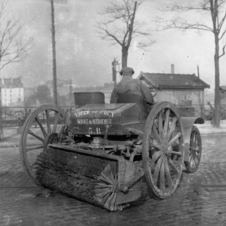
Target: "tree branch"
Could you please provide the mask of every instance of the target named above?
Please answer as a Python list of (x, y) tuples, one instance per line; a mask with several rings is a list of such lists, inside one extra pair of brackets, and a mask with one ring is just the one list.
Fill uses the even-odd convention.
[(115, 40), (118, 44), (122, 45), (122, 41), (121, 43), (118, 38), (114, 35), (108, 31), (107, 27), (106, 25), (104, 29), (103, 27), (99, 22), (98, 24), (98, 28), (103, 31), (106, 35), (107, 36), (103, 36), (105, 40), (107, 37), (113, 38), (111, 39)]
[[(150, 39), (150, 32), (148, 32), (143, 29), (144, 23), (139, 23), (136, 19), (136, 15), (140, 6), (145, 0), (120, 0), (122, 1), (113, 2), (107, 7), (102, 11), (101, 15), (105, 15), (105, 22), (97, 22), (98, 33), (99, 33), (102, 39), (108, 40), (115, 44), (120, 45), (122, 50), (125, 50), (122, 55), (122, 59), (126, 60), (121, 64), (125, 66), (127, 61), (128, 53), (131, 44), (135, 37), (141, 37), (146, 39)], [(148, 47), (145, 41), (142, 41), (143, 44), (138, 46), (144, 47), (144, 46)], [(107, 16), (110, 19), (106, 19)]]
[(128, 48), (130, 46), (132, 38), (133, 30), (134, 23), (137, 7), (137, 2), (135, 2), (134, 7), (133, 13), (130, 24), (129, 23), (128, 32), (129, 30), (128, 35), (128, 41), (126, 47)]
[(226, 43), (223, 47), (223, 53), (221, 55), (220, 54), (218, 58), (220, 59), (221, 57), (225, 55), (225, 53)]
[(20, 24), (19, 20), (17, 20), (10, 16), (10, 15), (6, 10), (6, 0), (1, 4), (0, 9), (0, 70), (7, 65), (13, 62), (17, 62), (23, 59), (27, 54), (28, 49), (30, 48), (30, 44), (32, 43), (32, 38), (30, 38), (26, 41), (22, 41), (24, 40), (20, 37), (22, 31), (23, 25)]

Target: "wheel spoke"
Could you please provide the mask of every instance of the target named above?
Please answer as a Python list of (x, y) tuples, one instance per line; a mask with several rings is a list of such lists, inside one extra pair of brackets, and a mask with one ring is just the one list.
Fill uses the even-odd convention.
[(195, 145), (195, 146), (199, 146), (200, 142), (199, 138), (197, 137), (198, 135), (196, 136)]
[(165, 166), (164, 168), (165, 164), (165, 159), (163, 159), (162, 162), (160, 172), (160, 188), (161, 190), (165, 190)]
[(196, 166), (199, 162), (199, 156), (194, 156), (194, 159)]
[(166, 138), (168, 142), (170, 138), (171, 138), (172, 134), (175, 129), (177, 120), (179, 120), (175, 117), (174, 117), (170, 125), (170, 128), (167, 134), (167, 137)]
[(190, 156), (189, 163), (190, 161), (190, 167), (193, 168), (195, 167), (195, 161), (193, 157), (194, 156)]
[(58, 121), (60, 117), (60, 113), (58, 111), (56, 115), (55, 113), (54, 127), (53, 125), (52, 133), (55, 133), (56, 132), (57, 124), (58, 126)]
[(153, 147), (157, 149), (160, 150), (161, 146), (157, 144), (150, 143), (150, 145), (148, 146)]
[(199, 148), (191, 147), (190, 146), (190, 150), (194, 152), (200, 152)]
[(168, 109), (165, 114), (164, 129), (164, 134), (163, 132), (164, 136), (162, 137), (166, 138), (169, 125), (169, 116), (170, 110)]
[(161, 141), (160, 134), (158, 133), (155, 125), (153, 125), (153, 126), (154, 140), (155, 138), (157, 142), (160, 143), (161, 143)]
[(51, 133), (50, 120), (49, 110), (45, 110), (46, 116), (47, 132), (49, 135)]
[(168, 145), (172, 145), (177, 139), (181, 137), (181, 133), (180, 132), (178, 133), (169, 141)]
[(166, 160), (164, 161), (165, 167), (165, 168), (167, 183), (167, 184), (170, 189), (173, 185), (171, 176), (168, 163), (168, 160)]
[(169, 164), (174, 168), (177, 173), (180, 173), (180, 171), (176, 166), (172, 160), (173, 159), (169, 159)]
[(149, 164), (151, 168), (155, 165), (154, 164), (159, 157), (161, 156), (161, 152), (160, 151), (156, 151), (153, 155), (151, 160)]
[(27, 152), (32, 151), (30, 150), (35, 150), (39, 149), (44, 148), (44, 145), (40, 145), (38, 146), (34, 146), (27, 148), (26, 147)]
[(181, 156), (182, 155), (181, 152), (170, 151), (171, 154), (173, 154)]
[(35, 120), (38, 124), (45, 138), (47, 137), (47, 134), (38, 116), (38, 114), (35, 118)]
[(158, 119), (158, 123), (159, 135), (161, 139), (163, 136), (163, 123), (162, 112), (160, 112), (159, 115)]
[(160, 169), (160, 167), (162, 163), (162, 159), (163, 160), (161, 156), (158, 160), (158, 161), (155, 168), (154, 175), (154, 182), (156, 185), (158, 180)]
[(29, 134), (35, 137), (39, 140), (43, 142), (43, 144), (45, 140), (36, 134), (34, 134), (29, 128), (28, 132)]

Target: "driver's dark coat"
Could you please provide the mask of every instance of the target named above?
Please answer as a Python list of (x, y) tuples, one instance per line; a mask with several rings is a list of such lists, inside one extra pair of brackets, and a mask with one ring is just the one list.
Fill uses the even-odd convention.
[(126, 76), (124, 75), (121, 80), (114, 88), (112, 92), (110, 102), (113, 103), (117, 103), (119, 95), (124, 93), (127, 94), (137, 94), (142, 96), (146, 102), (151, 103), (153, 103), (153, 97), (148, 86), (143, 82), (140, 80), (136, 79), (132, 79), (132, 77), (130, 76)]

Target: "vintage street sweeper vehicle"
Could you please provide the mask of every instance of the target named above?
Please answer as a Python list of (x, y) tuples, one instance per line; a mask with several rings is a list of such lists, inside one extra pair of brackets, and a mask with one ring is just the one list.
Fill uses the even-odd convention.
[(171, 196), (178, 187), (183, 172), (192, 173), (196, 171), (200, 162), (202, 151), (201, 135), (194, 123), (204, 123), (203, 118), (191, 117), (184, 117), (173, 104), (166, 102), (159, 102), (149, 106), (141, 97), (134, 94), (124, 94), (119, 97), (119, 102), (114, 104), (105, 104), (104, 94), (100, 92), (86, 92), (84, 93), (74, 93), (76, 108), (69, 111), (64, 111), (59, 106), (45, 105), (39, 107), (30, 114), (23, 125), (20, 144), (20, 152), (25, 170), (36, 183), (43, 186), (107, 209), (111, 211), (121, 210), (142, 196), (143, 188), (142, 184), (147, 183), (148, 191), (154, 197), (164, 199)]

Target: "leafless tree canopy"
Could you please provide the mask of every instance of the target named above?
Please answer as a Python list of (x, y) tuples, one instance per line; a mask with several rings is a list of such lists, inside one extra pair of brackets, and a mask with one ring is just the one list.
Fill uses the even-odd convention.
[(20, 24), (19, 20), (14, 19), (9, 13), (7, 7), (7, 2), (8, 1), (4, 0), (0, 6), (0, 70), (5, 66), (13, 62), (17, 62), (19, 61), (26, 56), (28, 48), (29, 48), (32, 40), (30, 37), (28, 40), (24, 41), (21, 35), (22, 31), (23, 25)]
[[(201, 12), (206, 13), (202, 15), (206, 17), (208, 22), (200, 21), (194, 16), (192, 19), (184, 19), (179, 16), (171, 20), (165, 20), (160, 18), (159, 22), (164, 24), (163, 29), (170, 29), (174, 28), (186, 30), (192, 29), (195, 30), (212, 32), (215, 35), (217, 35), (219, 42), (223, 38), (226, 32), (225, 20), (226, 18), (226, 0), (199, 0), (197, 1), (190, 1), (192, 2), (187, 4), (179, 3), (165, 5), (163, 10), (168, 11), (181, 13), (185, 13), (191, 11), (195, 11), (198, 15)], [(222, 50), (222, 54), (219, 55), (219, 58), (225, 54), (225, 49), (226, 45), (223, 45)], [(211, 16), (210, 20), (208, 20), (208, 16)]]
[[(164, 24), (163, 29), (171, 29), (173, 28), (185, 30), (192, 30), (207, 31), (212, 33), (214, 37), (214, 51), (215, 49), (214, 58), (215, 80), (215, 98), (214, 102), (215, 106), (214, 125), (218, 127), (220, 126), (220, 93), (219, 89), (220, 85), (220, 58), (225, 55), (226, 44), (222, 45), (221, 41), (225, 35), (226, 31), (225, 21), (226, 17), (226, 0), (196, 0), (189, 3), (185, 3), (181, 1), (178, 1), (179, 3), (164, 6), (166, 11), (179, 13), (194, 12), (193, 17), (191, 18), (182, 19), (181, 17), (177, 17), (173, 19), (169, 20), (161, 19), (160, 22)], [(207, 22), (201, 19), (200, 14), (205, 13), (206, 15)]]
[(132, 39), (143, 36), (147, 40), (143, 40), (137, 43), (137, 47), (144, 48), (148, 47), (155, 42), (151, 39), (151, 32), (147, 28), (143, 22), (136, 20), (136, 14), (140, 7), (143, 1), (128, 0), (121, 0), (119, 1), (115, 1), (105, 8), (100, 14), (105, 16), (105, 22), (97, 22), (97, 26), (99, 34), (103, 39), (108, 40), (112, 42), (112, 44), (118, 44), (122, 47), (122, 51), (128, 51), (132, 41)]

